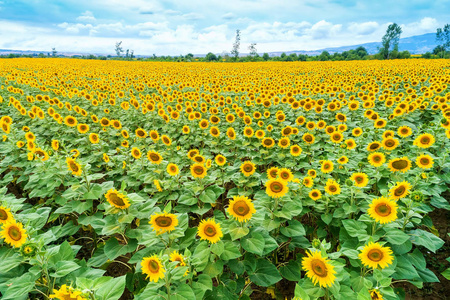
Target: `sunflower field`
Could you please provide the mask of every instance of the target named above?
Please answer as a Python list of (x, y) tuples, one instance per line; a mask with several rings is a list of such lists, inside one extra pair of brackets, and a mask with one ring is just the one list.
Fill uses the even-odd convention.
[(73, 299), (77, 300), (158, 299), (406, 299), (405, 287), (423, 288), (450, 278), (450, 270), (430, 271), (429, 257), (447, 247), (434, 226), (430, 215), (434, 210), (450, 210), (450, 61), (428, 60), (277, 63), (163, 63), (24, 58), (0, 60), (0, 299)]

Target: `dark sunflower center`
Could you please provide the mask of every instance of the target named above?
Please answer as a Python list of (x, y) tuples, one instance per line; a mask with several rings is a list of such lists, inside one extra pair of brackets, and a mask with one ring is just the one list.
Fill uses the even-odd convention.
[(396, 188), (394, 192), (395, 196), (400, 196), (404, 194), (406, 190), (404, 186), (398, 186), (400, 187)]
[(286, 180), (287, 179), (290, 177), (288, 172), (281, 172), (280, 175), (280, 177)]
[(157, 139), (157, 135), (153, 133), (151, 136), (152, 139)]
[(176, 172), (177, 170), (175, 166), (171, 166), (170, 168), (171, 172)]
[(385, 145), (388, 147), (393, 147), (395, 144), (394, 140), (388, 139), (390, 140), (386, 140), (385, 143)]
[(379, 148), (379, 144), (378, 143), (374, 143), (370, 145), (370, 149), (375, 150)]
[(157, 154), (153, 153), (150, 154), (150, 159), (153, 161), (158, 161), (159, 160), (159, 156)]
[(373, 156), (373, 161), (378, 163), (379, 162), (381, 161), (381, 157), (377, 155), (375, 156)]
[(273, 192), (278, 193), (282, 191), (283, 189), (283, 184), (277, 181), (273, 182), (272, 182), (270, 186), (270, 190)]
[(253, 166), (250, 164), (245, 164), (243, 169), (244, 169), (245, 172), (252, 172), (253, 170)]
[(109, 197), (111, 202), (117, 205), (118, 206), (125, 206), (124, 200), (115, 193), (111, 193)]
[(299, 148), (295, 147), (292, 149), (293, 154), (294, 153), (298, 153), (299, 152)]
[(245, 201), (241, 200), (238, 201), (233, 204), (233, 209), (234, 213), (238, 215), (243, 216), (247, 215), (250, 211), (250, 209), (248, 205)]
[(280, 143), (281, 143), (282, 146), (286, 146), (288, 142), (286, 141), (288, 140), (282, 139)]
[(134, 152), (134, 156), (139, 156), (140, 154), (141, 153), (137, 150), (134, 150), (133, 154)]
[(268, 146), (272, 144), (272, 141), (270, 139), (266, 139), (265, 141), (264, 139), (264, 144)]
[(142, 137), (146, 134), (142, 131), (138, 131), (137, 134), (138, 136)]
[(422, 137), (420, 141), (422, 145), (423, 144), (429, 144), (430, 142), (430, 138), (428, 137)]
[(214, 237), (217, 233), (217, 231), (215, 227), (211, 225), (207, 225), (204, 230), (204, 234), (208, 236), (209, 237)]
[(375, 212), (379, 215), (383, 217), (389, 216), (391, 213), (391, 207), (388, 205), (384, 203), (380, 203), (382, 204), (378, 204), (375, 208)]
[(327, 268), (324, 262), (320, 260), (316, 259), (314, 259), (311, 263), (311, 265), (312, 269), (315, 274), (316, 275), (323, 278), (327, 276), (328, 273)]
[(313, 199), (314, 198), (318, 197), (318, 193), (317, 192), (313, 192), (312, 195)]
[(79, 171), (79, 167), (78, 166), (75, 162), (71, 161), (70, 163), (70, 167), (73, 172), (77, 172)]
[(11, 239), (15, 241), (19, 241), (21, 239), (22, 235), (19, 228), (14, 226), (11, 226), (8, 231), (8, 235)]
[(311, 142), (312, 140), (312, 136), (308, 135), (306, 136), (305, 137), (305, 141), (307, 142)]
[(0, 220), (7, 220), (8, 216), (7, 212), (3, 209), (0, 209)]
[(202, 174), (204, 170), (202, 166), (198, 166), (194, 168), (194, 173), (198, 175), (201, 175)]
[(402, 159), (400, 160), (394, 161), (392, 164), (393, 168), (397, 170), (402, 170), (406, 168), (407, 168), (408, 164), (408, 162), (406, 160)]
[(382, 260), (384, 256), (382, 251), (381, 251), (378, 249), (373, 249), (368, 252), (367, 257), (372, 261), (373, 261), (377, 262)]
[(421, 164), (424, 165), (428, 165), (430, 162), (428, 158), (421, 158), (420, 161)]
[(166, 138), (164, 138), (163, 141), (166, 145), (167, 144), (169, 143), (169, 140)]
[(402, 128), (401, 133), (404, 135), (408, 134), (408, 130), (407, 129), (403, 129)]
[(276, 178), (277, 176), (277, 172), (278, 174), (277, 170), (273, 170), (270, 172), (270, 176), (273, 178)]
[(364, 178), (361, 176), (357, 176), (356, 178), (355, 176), (355, 181), (358, 183), (360, 183), (364, 181)]
[(154, 260), (150, 260), (148, 264), (149, 271), (153, 273), (158, 273), (159, 271), (159, 266), (158, 262)]
[(74, 120), (75, 119), (69, 118), (68, 121), (69, 124), (74, 124), (75, 123)]
[(324, 167), (325, 171), (326, 170), (330, 169), (331, 166), (329, 164), (325, 164)]
[(333, 192), (337, 191), (337, 187), (333, 185), (330, 185), (329, 188), (330, 191)]
[(160, 227), (167, 227), (171, 226), (172, 222), (172, 218), (165, 216), (160, 216), (155, 219), (155, 223)]

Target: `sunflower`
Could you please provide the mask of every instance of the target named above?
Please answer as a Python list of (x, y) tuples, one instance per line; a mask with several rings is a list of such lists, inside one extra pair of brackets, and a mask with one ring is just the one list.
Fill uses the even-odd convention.
[(295, 157), (299, 156), (302, 152), (302, 148), (300, 146), (296, 145), (292, 145), (290, 148), (290, 154)]
[(166, 271), (163, 266), (161, 261), (157, 255), (155, 255), (148, 257), (144, 257), (141, 263), (142, 269), (142, 273), (147, 275), (146, 278), (147, 279), (156, 283), (159, 279), (163, 279), (165, 275), (164, 274)]
[(135, 130), (135, 135), (140, 138), (145, 138), (147, 137), (147, 133), (144, 129), (140, 128), (139, 128)]
[(315, 139), (314, 135), (313, 135), (309, 133), (305, 133), (302, 137), (303, 141), (307, 143), (308, 144), (313, 144), (315, 140)]
[(371, 289), (373, 290), (369, 290), (370, 296), (371, 296), (371, 300), (384, 300), (384, 299), (381, 293), (376, 289)]
[(35, 136), (32, 132), (27, 132), (25, 135), (26, 140), (29, 141), (35, 141), (36, 137)]
[(160, 213), (156, 213), (152, 215), (150, 220), (149, 223), (153, 229), (153, 230), (157, 232), (157, 234), (162, 234), (166, 232), (170, 232), (173, 231), (178, 224), (178, 219), (176, 215), (164, 212)]
[(125, 209), (129, 207), (130, 205), (128, 198), (123, 194), (119, 192), (113, 188), (113, 189), (108, 190), (106, 194), (105, 193), (105, 197), (110, 204), (115, 207), (121, 209)]
[(26, 242), (27, 235), (22, 223), (17, 222), (13, 220), (13, 221), (5, 223), (3, 223), (2, 230), (0, 233), (0, 237), (3, 237), (4, 241), (14, 247), (19, 248)]
[(245, 127), (243, 133), (245, 137), (251, 138), (254, 134), (254, 130), (250, 127)]
[(383, 139), (381, 143), (383, 148), (387, 150), (394, 150), (399, 144), (399, 143), (398, 139), (390, 137)]
[(316, 178), (317, 174), (317, 171), (313, 169), (309, 169), (307, 172), (308, 176), (313, 177), (311, 178)]
[(218, 166), (221, 166), (225, 165), (227, 160), (225, 159), (227, 158), (222, 155), (220, 154), (215, 157), (215, 161)]
[(341, 191), (340, 186), (336, 181), (330, 178), (326, 183), (325, 190), (326, 193), (330, 195), (336, 195), (340, 194)]
[(169, 175), (171, 176), (175, 176), (179, 174), (179, 168), (176, 164), (172, 163), (169, 163), (167, 166), (166, 170)]
[(243, 196), (234, 196), (233, 199), (229, 203), (227, 210), (229, 214), (240, 222), (246, 222), (250, 220), (252, 216), (252, 214), (256, 212), (254, 205), (251, 200), (247, 197)]
[(198, 154), (199, 155), (195, 155), (192, 160), (197, 163), (201, 163), (201, 164), (205, 163), (205, 159), (206, 160), (202, 155)]
[(51, 145), (52, 149), (55, 151), (57, 151), (59, 148), (59, 141), (57, 140), (52, 140)]
[(80, 154), (79, 150), (77, 149), (72, 149), (70, 152), (73, 158), (77, 158)]
[[(262, 130), (258, 130), (255, 132), (255, 136), (259, 139), (263, 139), (265, 136), (265, 132)], [(270, 126), (269, 128), (270, 124), (267, 128), (268, 131), (271, 131), (269, 130)]]
[(189, 134), (190, 133), (190, 129), (189, 126), (185, 125), (184, 125), (182, 129), (183, 134)]
[(311, 176), (306, 176), (303, 180), (303, 185), (309, 188), (311, 188), (312, 187), (314, 183), (313, 178), (309, 177)]
[(162, 134), (161, 139), (166, 146), (170, 146), (172, 144), (172, 140), (167, 135), (163, 135)]
[(356, 137), (360, 136), (363, 132), (363, 130), (359, 127), (355, 128), (352, 130), (352, 135)]
[(383, 153), (377, 152), (375, 152), (368, 155), (368, 160), (371, 165), (375, 167), (379, 167), (383, 165), (385, 163), (386, 159), (385, 155)]
[(329, 260), (321, 256), (321, 252), (317, 250), (313, 252), (307, 252), (307, 257), (302, 258), (302, 268), (306, 273), (307, 277), (311, 279), (315, 286), (317, 283), (322, 287), (326, 287), (331, 286), (334, 282), (336, 278), (334, 274), (336, 273), (333, 265), (331, 265)]
[(390, 159), (388, 166), (392, 173), (393, 172), (400, 172), (404, 173), (408, 171), (411, 167), (411, 162), (407, 157), (404, 157), (400, 158)]
[(283, 197), (289, 190), (287, 184), (288, 183), (283, 180), (279, 179), (270, 179), (265, 183), (266, 187), (266, 192), (268, 196), (275, 198)]
[(376, 141), (369, 143), (367, 147), (367, 150), (371, 152), (374, 151), (378, 150), (381, 146), (381, 143), (377, 141)]
[(337, 161), (338, 163), (342, 165), (347, 164), (349, 160), (347, 156), (343, 155), (345, 156), (341, 156)]
[(162, 192), (163, 190), (159, 181), (160, 180), (155, 179), (154, 181), (153, 179), (153, 183), (158, 191), (158, 192)]
[(82, 169), (80, 164), (74, 159), (69, 157), (69, 158), (66, 159), (67, 164), (68, 168), (68, 170), (72, 172), (72, 175), (79, 176), (81, 176), (82, 172)]
[(346, 143), (347, 149), (352, 150), (357, 147), (355, 140), (351, 138), (352, 139), (348, 139), (344, 141), (345, 145)]
[(231, 127), (227, 129), (227, 135), (229, 139), (233, 140), (237, 137), (236, 136), (234, 128)]
[(137, 159), (141, 158), (142, 154), (140, 150), (141, 149), (136, 148), (138, 147), (133, 147), (131, 150), (131, 155), (136, 159)]
[(428, 133), (427, 133), (419, 135), (419, 136), (415, 139), (413, 144), (418, 147), (420, 148), (424, 148), (425, 149), (430, 147), (435, 143), (435, 139), (433, 135)]
[(201, 240), (208, 240), (209, 242), (213, 244), (218, 242), (223, 236), (223, 234), (219, 223), (217, 223), (212, 219), (208, 219), (206, 220), (202, 220), (199, 225), (198, 228), (198, 236), (199, 236)]
[(126, 131), (125, 129), (121, 131), (121, 136), (122, 134), (123, 138), (128, 139), (129, 138), (129, 134), (127, 130)]
[(321, 194), (320, 190), (316, 189), (312, 189), (309, 193), (309, 197), (313, 200), (316, 201), (322, 197), (322, 192)]
[(280, 168), (273, 166), (275, 167), (272, 167), (268, 169), (267, 170), (267, 177), (270, 179), (276, 179), (278, 177), (279, 169)]
[(64, 122), (67, 126), (71, 127), (75, 127), (77, 124), (77, 119), (74, 117), (69, 115), (64, 118)]
[(275, 144), (275, 142), (273, 138), (267, 137), (263, 139), (261, 143), (262, 143), (262, 145), (266, 148), (270, 148), (274, 146)]
[(360, 187), (365, 187), (368, 183), (369, 180), (367, 174), (363, 173), (353, 173), (351, 177), (350, 178), (354, 183), (355, 186)]
[(343, 138), (343, 134), (340, 132), (334, 132), (330, 137), (331, 141), (335, 143), (339, 143), (342, 142)]
[(109, 156), (105, 153), (103, 153), (103, 158), (104, 162), (108, 163), (110, 160)]
[(202, 164), (198, 163), (194, 163), (190, 168), (191, 172), (191, 175), (195, 178), (203, 178), (207, 175), (207, 171), (206, 167)]
[(189, 159), (193, 160), (195, 156), (197, 156), (199, 154), (199, 150), (195, 149), (192, 149), (188, 151), (187, 155)]
[(0, 206), (0, 224), (8, 223), (9, 222), (13, 222), (14, 220), (14, 218), (10, 211), (10, 209), (3, 206)]
[(334, 168), (334, 164), (331, 161), (327, 160), (322, 163), (321, 172), (327, 174), (325, 173), (329, 173), (332, 172)]
[(416, 163), (419, 168), (424, 169), (429, 169), (433, 167), (434, 161), (432, 157), (426, 154), (421, 154), (423, 155), (419, 155), (416, 159)]
[(17, 141), (16, 144), (17, 148), (22, 148), (25, 144), (25, 142), (21, 141)]
[(100, 123), (103, 128), (104, 127), (108, 127), (110, 124), (110, 120), (108, 118), (104, 117), (100, 120)]
[(147, 153), (147, 157), (150, 162), (154, 164), (160, 164), (162, 161), (162, 156), (157, 152), (152, 150)]
[(405, 197), (410, 193), (411, 185), (411, 184), (406, 181), (402, 181), (404, 182), (397, 182), (395, 186), (392, 187), (389, 191), (390, 197), (393, 199), (397, 200)]
[(82, 134), (83, 134), (89, 131), (89, 125), (85, 124), (78, 124), (77, 127), (78, 131)]
[(240, 169), (244, 176), (248, 177), (255, 173), (256, 169), (255, 164), (250, 161), (245, 161), (245, 162), (241, 164)]
[(290, 139), (288, 137), (284, 137), (279, 140), (278, 145), (279, 147), (284, 149), (290, 146)]
[(44, 150), (40, 148), (37, 148), (33, 150), (34, 154), (36, 158), (36, 159), (38, 158), (42, 160), (40, 161), (45, 161), (49, 159), (49, 157), (48, 153)]
[(186, 263), (183, 256), (181, 254), (180, 255), (178, 251), (174, 250), (170, 255), (170, 261), (173, 262), (178, 262), (180, 263), (176, 266), (186, 266)]
[(397, 205), (395, 200), (384, 197), (380, 197), (372, 200), (372, 202), (369, 206), (368, 213), (370, 217), (374, 219), (381, 224), (391, 223), (397, 219)]
[(83, 296), (82, 297), (82, 292), (76, 290), (72, 287), (68, 286), (64, 284), (64, 285), (61, 286), (59, 290), (55, 289), (53, 289), (53, 294), (50, 295), (50, 298), (55, 298), (61, 300), (85, 300), (89, 299)]
[(384, 247), (377, 243), (370, 242), (360, 251), (362, 252), (358, 255), (363, 265), (374, 269), (378, 268), (383, 269), (385, 268), (393, 262), (394, 258), (392, 254), (392, 250), (388, 247)]

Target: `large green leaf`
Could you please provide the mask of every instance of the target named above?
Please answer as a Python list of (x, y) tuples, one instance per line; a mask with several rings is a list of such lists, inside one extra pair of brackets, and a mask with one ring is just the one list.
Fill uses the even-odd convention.
[(256, 263), (256, 268), (253, 274), (250, 275), (250, 280), (257, 285), (261, 286), (266, 287), (270, 286), (276, 283), (282, 279), (276, 267), (272, 263), (265, 259), (258, 259)]

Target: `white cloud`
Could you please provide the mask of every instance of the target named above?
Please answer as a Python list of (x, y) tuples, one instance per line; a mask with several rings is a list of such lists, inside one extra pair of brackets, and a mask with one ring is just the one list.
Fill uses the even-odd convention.
[(227, 13), (223, 15), (222, 14), (222, 19), (229, 20), (235, 19), (236, 17), (236, 15), (230, 12), (228, 13)]
[(91, 23), (96, 21), (96, 19), (93, 14), (92, 12), (88, 10), (81, 14), (81, 16), (77, 17), (76, 20), (80, 22)]
[(434, 32), (435, 32), (439, 25), (438, 21), (435, 19), (430, 17), (426, 17), (417, 22), (415, 22), (407, 24), (406, 25), (402, 24), (401, 26), (403, 30), (402, 36), (406, 37), (409, 36), (420, 35), (425, 33)]
[(182, 16), (184, 19), (192, 21), (195, 20), (203, 19), (205, 17), (201, 14), (197, 13), (186, 13), (188, 14), (183, 14)]
[(356, 23), (352, 22), (348, 27), (349, 30), (353, 33), (359, 35), (366, 35), (371, 34), (377, 30), (381, 26), (376, 22), (372, 22)]

